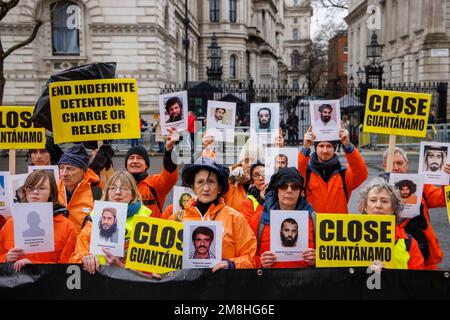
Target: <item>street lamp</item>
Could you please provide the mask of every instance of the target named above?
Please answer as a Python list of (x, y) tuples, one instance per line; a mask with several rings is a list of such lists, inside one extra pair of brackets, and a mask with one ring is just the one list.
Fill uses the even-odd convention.
[(214, 32), (211, 40), (211, 44), (208, 48), (208, 58), (210, 61), (210, 67), (207, 67), (207, 71), (208, 81), (215, 81), (220, 82), (221, 80), (222, 73), (221, 58), (221, 48), (222, 47), (218, 46), (216, 34)]
[(382, 85), (383, 66), (379, 63), (378, 59), (382, 57), (382, 53), (383, 45), (378, 43), (377, 38), (375, 31), (374, 31), (371, 37), (371, 43), (367, 47), (367, 53), (366, 57), (371, 62), (365, 66), (366, 80), (366, 85), (373, 85), (371, 80), (375, 80), (378, 84), (378, 88), (381, 89)]

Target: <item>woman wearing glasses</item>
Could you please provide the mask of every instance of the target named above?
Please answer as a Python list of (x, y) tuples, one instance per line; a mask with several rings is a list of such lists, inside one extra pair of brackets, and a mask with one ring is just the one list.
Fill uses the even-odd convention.
[(246, 199), (242, 203), (241, 212), (249, 223), (250, 223), (255, 215), (261, 215), (263, 209), (265, 198), (264, 193), (267, 186), (265, 183), (265, 165), (259, 162), (257, 162), (251, 166), (250, 172), (251, 182), (252, 183), (248, 191)]
[[(115, 172), (108, 181), (106, 185), (105, 192), (101, 200), (106, 201), (128, 203), (128, 208), (126, 224), (125, 245), (124, 251), (128, 247), (128, 243), (131, 233), (134, 217), (139, 216), (149, 217), (152, 211), (142, 204), (141, 196), (138, 191), (135, 181), (132, 175), (123, 169), (122, 171)], [(100, 265), (107, 265), (119, 267), (124, 267), (125, 263), (123, 258), (114, 257), (109, 250), (104, 249), (105, 256), (91, 255), (89, 252), (92, 227), (92, 224), (89, 220), (84, 226), (77, 240), (75, 251), (70, 259), (71, 263), (82, 263), (88, 272), (92, 274), (99, 270)]]
[(53, 175), (50, 171), (44, 170), (38, 170), (31, 173), (27, 178), (24, 185), (21, 190), (22, 197), (27, 203), (40, 202), (53, 202), (54, 240), (54, 246), (55, 250), (52, 252), (29, 254), (25, 254), (24, 249), (14, 247), (14, 231), (13, 220), (9, 219), (1, 230), (0, 235), (0, 263), (14, 263), (14, 269), (19, 272), (26, 264), (61, 263), (68, 263), (71, 255), (74, 249), (77, 235), (72, 223), (68, 219), (68, 210), (58, 202), (58, 189)]
[[(258, 248), (256, 258), (257, 267), (270, 268), (302, 268), (315, 265), (314, 232), (313, 209), (302, 195), (304, 181), (296, 168), (280, 168), (272, 177), (265, 193), (265, 201), (263, 211), (253, 217), (250, 224), (257, 238)], [(309, 212), (309, 248), (303, 252), (304, 261), (281, 262), (277, 262), (276, 254), (270, 250), (270, 210), (300, 210)]]

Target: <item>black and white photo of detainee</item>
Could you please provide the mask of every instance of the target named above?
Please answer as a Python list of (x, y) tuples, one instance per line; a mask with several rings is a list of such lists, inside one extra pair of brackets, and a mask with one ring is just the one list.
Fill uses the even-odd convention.
[(288, 167), (289, 160), (287, 155), (285, 154), (279, 154), (277, 155), (276, 155), (274, 160), (275, 168), (275, 172), (279, 170), (277, 169), (284, 168)]
[(23, 237), (25, 238), (40, 237), (44, 237), (45, 235), (45, 230), (39, 227), (41, 220), (39, 215), (37, 212), (31, 211), (27, 216), (27, 221), (29, 228), (23, 232)]
[(190, 252), (189, 259), (215, 259), (215, 254), (213, 253), (214, 247), (210, 248), (214, 240), (214, 233), (212, 229), (208, 227), (204, 226), (198, 226), (192, 233), (192, 241), (194, 248), (194, 250)]
[(224, 124), (228, 125), (230, 124), (229, 122), (225, 120), (226, 109), (225, 108), (217, 107), (219, 108), (215, 108), (214, 115), (214, 119), (217, 124)]
[(284, 247), (296, 247), (299, 234), (298, 231), (298, 225), (297, 221), (291, 218), (287, 218), (281, 223), (280, 234), (281, 246)]
[(104, 208), (102, 212), (101, 218), (99, 221), (99, 230), (100, 240), (105, 242), (118, 243), (119, 234), (117, 226), (117, 210), (114, 208)]
[(176, 96), (168, 99), (165, 104), (165, 108), (166, 112), (169, 116), (169, 118), (166, 122), (166, 123), (170, 123), (180, 121), (184, 120), (183, 119), (183, 104), (180, 98)]
[(257, 115), (258, 124), (256, 128), (256, 132), (269, 132), (271, 131), (272, 111), (269, 107), (263, 107), (258, 110)]
[(423, 172), (428, 173), (435, 173), (443, 171), (444, 166), (447, 161), (448, 151), (447, 146), (424, 146), (424, 153)]

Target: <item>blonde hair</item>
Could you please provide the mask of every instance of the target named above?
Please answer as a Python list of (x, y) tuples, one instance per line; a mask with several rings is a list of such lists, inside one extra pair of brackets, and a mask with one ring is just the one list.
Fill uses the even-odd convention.
[(106, 184), (103, 194), (101, 200), (106, 201), (110, 201), (107, 190), (114, 184), (117, 180), (121, 182), (121, 184), (130, 188), (132, 192), (132, 201), (129, 203), (133, 203), (138, 201), (142, 201), (142, 198), (140, 193), (139, 192), (134, 178), (128, 171), (124, 170), (121, 170), (117, 171), (111, 176)]

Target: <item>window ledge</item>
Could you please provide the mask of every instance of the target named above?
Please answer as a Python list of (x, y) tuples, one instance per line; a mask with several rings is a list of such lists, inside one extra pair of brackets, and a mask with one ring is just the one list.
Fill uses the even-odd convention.
[(85, 60), (89, 59), (85, 56), (81, 56), (65, 55), (60, 55), (56, 56), (50, 56), (42, 57), (43, 60), (48, 61), (63, 61), (72, 60), (70, 61), (77, 60)]

